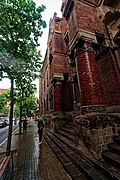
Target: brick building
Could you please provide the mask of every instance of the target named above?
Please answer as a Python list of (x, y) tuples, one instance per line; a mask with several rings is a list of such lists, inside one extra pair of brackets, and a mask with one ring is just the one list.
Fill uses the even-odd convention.
[(0, 89), (0, 94), (1, 94), (8, 91), (8, 89)]
[(117, 0), (62, 0), (62, 4), (61, 8), (62, 14), (62, 18), (57, 17), (56, 12), (51, 20), (50, 18), (49, 28), (48, 43), (45, 57), (40, 80), (40, 114), (43, 114), (51, 116), (67, 117), (69, 115), (73, 115), (96, 113), (120, 113), (120, 2)]

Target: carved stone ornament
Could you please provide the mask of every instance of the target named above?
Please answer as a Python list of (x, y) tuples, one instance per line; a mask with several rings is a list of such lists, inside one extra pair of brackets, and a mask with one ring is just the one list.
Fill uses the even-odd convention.
[(105, 111), (105, 107), (103, 106), (89, 106), (87, 107), (88, 106), (80, 108), (82, 109), (82, 114), (91, 113), (97, 112), (102, 113), (106, 112)]
[(87, 52), (93, 52), (93, 48), (91, 47), (85, 48), (87, 47), (81, 47), (83, 48), (77, 47), (76, 50), (75, 57), (82, 53)]

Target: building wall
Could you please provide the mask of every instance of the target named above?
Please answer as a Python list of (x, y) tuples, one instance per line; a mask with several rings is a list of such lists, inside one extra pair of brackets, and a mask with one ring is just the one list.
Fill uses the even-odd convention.
[(119, 112), (119, 106), (116, 106), (120, 104), (120, 92), (119, 94), (120, 86), (120, 1), (114, 0), (101, 0), (97, 9), (99, 18), (106, 28), (106, 29), (108, 36), (109, 42), (111, 49), (109, 53), (105, 53), (108, 55), (101, 56), (101, 57), (98, 61), (99, 71), (100, 69), (104, 90), (104, 95), (106, 103), (110, 107), (107, 107), (108, 111)]
[(100, 57), (97, 62), (98, 67), (100, 72), (102, 83), (103, 88), (103, 92), (105, 103), (105, 104), (110, 106), (112, 105), (116, 105), (120, 104), (120, 75), (117, 67), (117, 63), (116, 63), (114, 55), (113, 56), (112, 52), (108, 52), (107, 54), (106, 52), (106, 55)]
[[(68, 89), (69, 83), (64, 84), (64, 74), (67, 74), (69, 71), (69, 66), (67, 61), (66, 46), (63, 35), (62, 34), (61, 28), (62, 26), (61, 20), (55, 13), (53, 17), (54, 18), (50, 20), (50, 28), (48, 40), (48, 47), (47, 49), (41, 76), (40, 83), (40, 108), (42, 113), (42, 110), (44, 114), (48, 113), (59, 112), (57, 113), (62, 112), (65, 107), (63, 107), (63, 102), (69, 102), (70, 96), (69, 94), (66, 98), (66, 96), (64, 96), (63, 87), (64, 86)], [(70, 108), (66, 108), (66, 109), (70, 109), (71, 110)], [(65, 23), (64, 21), (63, 25)], [(70, 105), (71, 107), (71, 102)], [(47, 79), (46, 77), (47, 75)]]
[(120, 62), (119, 58), (120, 54), (120, 1), (116, 0), (112, 1), (114, 0), (101, 0), (97, 9), (98, 11), (98, 15), (101, 20), (106, 28), (107, 31), (109, 35), (109, 38), (111, 46), (114, 47), (114, 51), (116, 58), (117, 65), (120, 72)]
[[(62, 18), (57, 17), (56, 13), (54, 14), (53, 19), (50, 19), (49, 29), (48, 44), (44, 64), (42, 71), (42, 76), (40, 86), (40, 107), (45, 114), (54, 113), (76, 112), (81, 114), (97, 112), (120, 112), (120, 70), (119, 39), (119, 35), (116, 36), (115, 31), (111, 34), (113, 25), (112, 23), (111, 27), (105, 12), (106, 5), (104, 4), (108, 2), (107, 7), (109, 4), (109, 0), (105, 1), (95, 0), (80, 1), (76, 0), (63, 0), (61, 9), (62, 13)], [(116, 9), (115, 2), (111, 8)], [(118, 17), (116, 25), (120, 19)], [(120, 31), (117, 29), (117, 33)], [(117, 5), (119, 8), (119, 3)]]

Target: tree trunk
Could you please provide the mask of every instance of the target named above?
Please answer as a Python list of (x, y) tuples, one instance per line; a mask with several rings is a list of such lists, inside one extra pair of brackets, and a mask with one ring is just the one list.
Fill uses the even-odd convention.
[(13, 119), (13, 115), (14, 101), (14, 80), (15, 79), (11, 78), (11, 84), (10, 99), (10, 109), (9, 124), (9, 129), (8, 134), (7, 147), (6, 151), (7, 153), (5, 154), (10, 155), (11, 146), (12, 132)]
[(22, 107), (23, 95), (23, 91), (21, 92), (20, 103), (20, 115), (19, 128), (19, 132), (21, 135), (22, 131), (21, 132), (22, 128), (22, 126), (21, 128), (22, 122)]

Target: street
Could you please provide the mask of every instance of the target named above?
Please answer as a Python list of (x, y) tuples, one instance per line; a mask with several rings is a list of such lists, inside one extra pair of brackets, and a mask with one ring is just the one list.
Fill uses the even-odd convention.
[[(7, 126), (5, 127), (0, 129), (0, 145), (8, 136), (8, 132), (9, 126)], [(18, 123), (14, 124), (13, 122), (13, 132), (17, 129), (18, 125)]]

